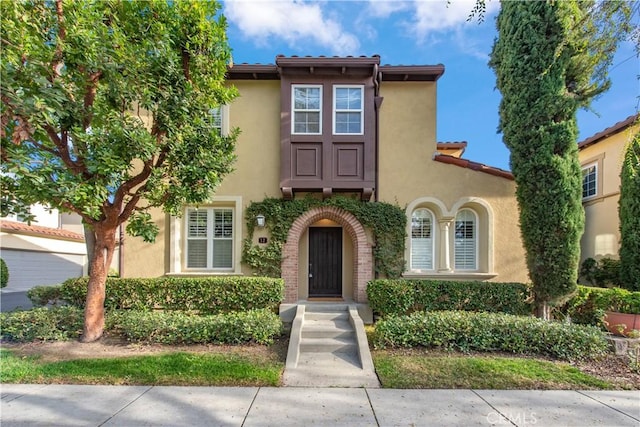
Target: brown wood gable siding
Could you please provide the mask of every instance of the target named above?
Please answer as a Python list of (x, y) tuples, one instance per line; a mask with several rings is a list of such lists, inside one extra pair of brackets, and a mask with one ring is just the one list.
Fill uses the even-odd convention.
[[(295, 190), (314, 191), (323, 191), (326, 197), (335, 191), (350, 191), (361, 192), (368, 199), (375, 186), (375, 132), (374, 85), (371, 67), (367, 73), (355, 73), (343, 75), (337, 70), (333, 73), (329, 70), (316, 70), (313, 75), (308, 69), (283, 70), (281, 88), (281, 179), (280, 186), (285, 197), (292, 197)], [(363, 135), (333, 135), (333, 94), (335, 85), (364, 85), (363, 115), (364, 129)], [(292, 134), (292, 85), (317, 85), (322, 87), (321, 135), (302, 135)]]

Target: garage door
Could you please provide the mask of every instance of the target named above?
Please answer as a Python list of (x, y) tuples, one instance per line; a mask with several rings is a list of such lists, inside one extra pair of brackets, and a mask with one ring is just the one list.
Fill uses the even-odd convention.
[(23, 251), (7, 249), (3, 249), (0, 254), (5, 261), (9, 270), (9, 280), (8, 285), (4, 290), (12, 290), (17, 291), (27, 290), (38, 285), (47, 285), (58, 284), (69, 278), (82, 276), (83, 270), (84, 256), (75, 254), (61, 254), (31, 251)]

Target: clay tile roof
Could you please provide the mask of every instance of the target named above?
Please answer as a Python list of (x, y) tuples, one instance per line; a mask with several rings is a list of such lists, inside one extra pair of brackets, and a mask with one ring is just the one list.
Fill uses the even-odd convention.
[(439, 153), (435, 153), (433, 159), (443, 163), (450, 164), (480, 172), (481, 172), (500, 177), (511, 180), (514, 180), (514, 176), (511, 172), (495, 167), (487, 166), (487, 165), (456, 157)]
[(578, 148), (581, 149), (585, 148), (591, 145), (595, 144), (604, 139), (622, 131), (634, 124), (640, 116), (640, 114), (634, 114), (619, 122), (610, 127), (609, 127), (578, 143)]
[(466, 148), (468, 143), (466, 142), (468, 141), (446, 141), (444, 142), (437, 142), (437, 147), (443, 149), (453, 149)]
[(375, 54), (371, 56), (354, 56), (350, 55), (341, 57), (337, 56), (300, 56), (296, 55), (288, 56), (280, 54), (276, 56), (275, 64), (252, 64), (248, 63), (232, 64), (227, 71), (227, 78), (231, 80), (275, 80), (280, 79), (280, 73), (283, 68), (296, 67), (345, 67), (364, 68), (377, 66), (383, 81), (437, 81), (445, 69), (443, 64), (431, 65), (380, 65), (380, 55)]
[(28, 224), (14, 221), (2, 220), (0, 223), (0, 230), (7, 232), (37, 236), (49, 238), (57, 238), (76, 241), (83, 242), (84, 238), (83, 234), (70, 231), (64, 229), (54, 228)]

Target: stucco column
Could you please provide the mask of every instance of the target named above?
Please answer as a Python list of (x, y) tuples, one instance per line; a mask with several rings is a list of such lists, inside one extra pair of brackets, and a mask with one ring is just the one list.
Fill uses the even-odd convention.
[(443, 218), (439, 220), (440, 232), (439, 259), (438, 272), (452, 272), (450, 260), (450, 228), (455, 218), (448, 218)]

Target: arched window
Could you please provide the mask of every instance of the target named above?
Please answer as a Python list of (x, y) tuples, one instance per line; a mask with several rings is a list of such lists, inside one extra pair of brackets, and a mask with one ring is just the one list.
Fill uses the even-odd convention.
[(477, 270), (477, 221), (475, 213), (469, 209), (463, 209), (456, 214), (455, 224), (454, 259), (454, 266), (455, 270)]
[(411, 270), (434, 270), (434, 239), (433, 214), (427, 209), (421, 208), (416, 210), (412, 213), (411, 224), (411, 253), (410, 266)]

